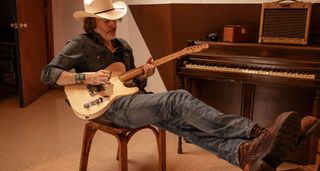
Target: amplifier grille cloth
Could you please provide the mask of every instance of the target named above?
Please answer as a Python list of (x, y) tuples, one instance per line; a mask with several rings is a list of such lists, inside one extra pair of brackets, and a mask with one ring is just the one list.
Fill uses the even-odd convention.
[(283, 9), (269, 9), (265, 10), (264, 22), (264, 26), (262, 34), (263, 37), (277, 37), (296, 38), (304, 38), (305, 36), (305, 29), (307, 18), (307, 9), (287, 9), (289, 10)]

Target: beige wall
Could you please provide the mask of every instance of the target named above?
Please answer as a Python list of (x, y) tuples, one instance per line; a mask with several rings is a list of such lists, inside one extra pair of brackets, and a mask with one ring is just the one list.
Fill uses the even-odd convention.
[[(56, 55), (63, 47), (66, 41), (78, 34), (83, 32), (82, 27), (82, 23), (74, 20), (72, 16), (73, 12), (79, 10), (83, 10), (82, 0), (52, 0), (53, 14), (54, 49)], [(133, 49), (135, 58), (135, 62), (137, 66), (143, 65), (147, 59), (150, 55), (150, 53), (132, 16), (129, 10), (128, 13), (121, 23), (118, 24), (117, 36), (126, 39), (129, 43)], [(160, 92), (167, 91), (160, 76), (157, 71), (154, 76), (150, 78), (148, 83), (147, 90), (155, 92)]]

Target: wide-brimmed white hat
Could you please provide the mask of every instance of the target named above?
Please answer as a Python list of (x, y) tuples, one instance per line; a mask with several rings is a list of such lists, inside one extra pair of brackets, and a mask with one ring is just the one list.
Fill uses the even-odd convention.
[(83, 2), (85, 11), (77, 11), (73, 13), (73, 17), (77, 20), (81, 21), (88, 17), (98, 18), (102, 18), (110, 20), (116, 20), (121, 18), (125, 15), (127, 11), (127, 7), (125, 3), (121, 1), (119, 1), (112, 3), (112, 0), (84, 0)]

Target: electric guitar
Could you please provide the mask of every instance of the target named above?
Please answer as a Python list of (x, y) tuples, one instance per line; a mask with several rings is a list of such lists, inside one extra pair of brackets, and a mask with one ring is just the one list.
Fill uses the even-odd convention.
[[(116, 62), (108, 66), (106, 70), (112, 71), (112, 76), (107, 84), (95, 86), (96, 85), (87, 85), (83, 84), (79, 85), (73, 85), (65, 86), (64, 90), (67, 98), (74, 113), (79, 117), (83, 119), (93, 119), (101, 115), (107, 111), (113, 101), (120, 97), (133, 94), (138, 91), (138, 87), (127, 87), (123, 85), (123, 83), (130, 80), (139, 75), (143, 73), (143, 66), (138, 67), (129, 71), (125, 72), (125, 68), (124, 64), (120, 62)], [(198, 52), (209, 47), (209, 44), (203, 44), (199, 45), (184, 48), (184, 49), (169, 55), (163, 57), (157, 60), (153, 61), (152, 65), (158, 66), (180, 57), (194, 52)], [(93, 74), (88, 72), (87, 74)]]

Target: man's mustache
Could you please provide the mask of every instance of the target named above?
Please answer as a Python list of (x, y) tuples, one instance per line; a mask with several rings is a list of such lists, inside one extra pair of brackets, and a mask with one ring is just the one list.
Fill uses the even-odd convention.
[(116, 29), (112, 29), (108, 32), (116, 32)]

